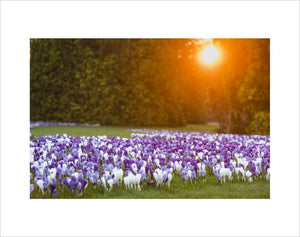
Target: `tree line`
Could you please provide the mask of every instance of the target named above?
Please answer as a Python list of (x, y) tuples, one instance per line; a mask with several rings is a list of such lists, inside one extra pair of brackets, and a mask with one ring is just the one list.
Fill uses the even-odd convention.
[(220, 122), (221, 132), (248, 133), (269, 133), (261, 130), (270, 128), (260, 124), (270, 121), (266, 118), (269, 113), (269, 39), (252, 39), (238, 40), (214, 39), (214, 44), (219, 44), (224, 55), (215, 69), (209, 69), (199, 62), (199, 53), (204, 46), (198, 39), (30, 39), (30, 118), (33, 122), (38, 120), (63, 122), (96, 123), (103, 125), (156, 126), (181, 126), (187, 124), (202, 124), (213, 118)]

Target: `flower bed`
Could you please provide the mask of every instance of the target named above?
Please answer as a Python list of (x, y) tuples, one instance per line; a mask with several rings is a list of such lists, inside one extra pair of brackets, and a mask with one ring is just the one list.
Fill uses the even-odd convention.
[(266, 136), (254, 136), (206, 133), (147, 130), (147, 134), (134, 132), (130, 138), (108, 137), (104, 136), (92, 137), (77, 137), (62, 135), (43, 136), (30, 142), (30, 192), (36, 188), (43, 194), (47, 192), (54, 196), (66, 188), (81, 195), (89, 184), (109, 192), (116, 185), (122, 186), (126, 189), (142, 191), (144, 184), (169, 187), (175, 174), (180, 175), (183, 183), (201, 179), (204, 183), (208, 174), (214, 176), (217, 183), (225, 184), (235, 179), (241, 182), (253, 182), (257, 179), (270, 179), (270, 138)]

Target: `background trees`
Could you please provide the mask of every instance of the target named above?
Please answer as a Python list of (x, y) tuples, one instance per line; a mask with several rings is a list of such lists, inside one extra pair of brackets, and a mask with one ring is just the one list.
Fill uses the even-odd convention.
[(204, 123), (209, 119), (215, 119), (219, 121), (221, 128), (221, 132), (258, 133), (260, 128), (259, 118), (263, 117), (269, 113), (269, 40), (241, 39), (214, 39), (214, 44), (218, 44), (224, 55), (217, 67), (209, 69), (199, 63), (199, 51), (206, 45), (200, 43), (199, 39), (31, 39), (30, 76), (30, 112), (31, 120), (98, 123), (106, 125), (176, 126), (188, 123)]
[(270, 46), (270, 39), (214, 39), (214, 43), (219, 45), (220, 49), (223, 54), (220, 64), (215, 67), (208, 87), (209, 103), (212, 109), (215, 118), (219, 121), (221, 128), (221, 132), (232, 133), (244, 133), (269, 134), (270, 124)]

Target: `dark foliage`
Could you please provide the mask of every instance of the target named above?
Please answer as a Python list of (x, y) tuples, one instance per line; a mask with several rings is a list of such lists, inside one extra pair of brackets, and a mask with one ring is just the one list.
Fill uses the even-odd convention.
[[(186, 123), (205, 123), (204, 96), (203, 90), (200, 84), (194, 85), (195, 74), (190, 73), (189, 66), (186, 62), (190, 46), (187, 39), (31, 39), (30, 94), (30, 112), (31, 120), (89, 123), (99, 123), (103, 125), (133, 125), (154, 126), (165, 125), (169, 126), (182, 125)], [(182, 57), (178, 57), (180, 51)]]

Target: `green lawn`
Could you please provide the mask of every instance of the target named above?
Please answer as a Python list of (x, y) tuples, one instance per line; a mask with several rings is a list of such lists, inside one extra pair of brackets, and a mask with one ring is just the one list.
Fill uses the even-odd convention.
[[(36, 137), (43, 135), (62, 134), (66, 133), (67, 135), (76, 136), (96, 136), (105, 135), (109, 137), (130, 137), (132, 133), (126, 130), (131, 129), (145, 129), (144, 127), (130, 127), (108, 126), (93, 127), (75, 126), (42, 126), (38, 127), (34, 127), (29, 131)], [(150, 127), (146, 128), (147, 129), (166, 129), (170, 130), (191, 131), (198, 131), (205, 132), (203, 131), (213, 132), (218, 129), (218, 125), (188, 125), (184, 127)]]

